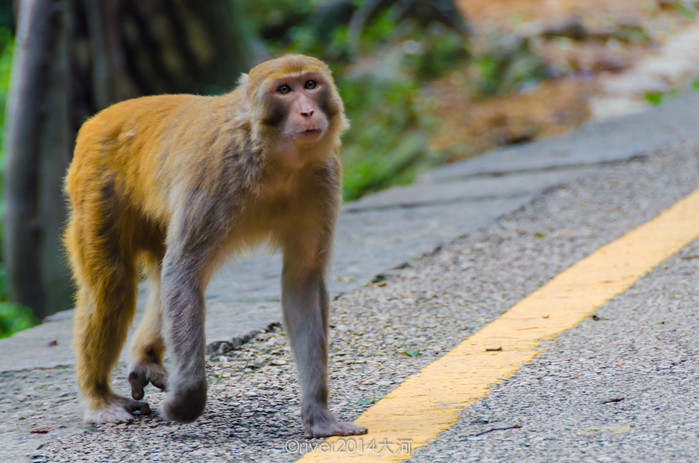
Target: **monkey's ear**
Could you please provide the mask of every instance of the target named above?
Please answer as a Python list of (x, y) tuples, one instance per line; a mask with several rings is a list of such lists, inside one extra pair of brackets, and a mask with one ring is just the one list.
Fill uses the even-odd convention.
[(250, 79), (248, 74), (246, 73), (242, 73), (240, 78), (238, 82), (238, 89), (243, 90), (241, 91), (247, 92), (247, 90), (248, 84)]
[(242, 95), (242, 104), (240, 109), (247, 113), (251, 105), (251, 96), (249, 92), (249, 86), (250, 78), (247, 73), (242, 73), (237, 85), (236, 92), (240, 95)]
[(342, 118), (341, 132), (344, 132), (350, 129), (351, 125), (350, 121), (346, 118), (344, 114), (343, 113)]

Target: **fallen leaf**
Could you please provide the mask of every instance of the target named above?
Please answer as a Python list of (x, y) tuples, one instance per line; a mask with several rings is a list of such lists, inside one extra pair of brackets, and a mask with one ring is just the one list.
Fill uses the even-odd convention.
[(44, 434), (48, 433), (54, 429), (52, 428), (36, 428), (29, 431), (29, 432), (33, 434)]

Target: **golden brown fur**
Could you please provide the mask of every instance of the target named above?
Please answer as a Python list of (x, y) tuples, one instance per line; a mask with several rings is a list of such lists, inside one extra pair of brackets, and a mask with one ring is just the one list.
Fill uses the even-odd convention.
[[(65, 182), (72, 213), (64, 238), (79, 289), (76, 297), (75, 338), (78, 383), (86, 404), (86, 420), (96, 422), (130, 420), (132, 412), (150, 413), (147, 403), (116, 396), (109, 386), (111, 368), (116, 362), (134, 313), (139, 267), (152, 286), (147, 309), (132, 346), (133, 362), (129, 376), (134, 399), (143, 398), (143, 387), (150, 382), (169, 391), (163, 413), (168, 418), (188, 423), (202, 413), (206, 397), (204, 366), (204, 290), (216, 265), (229, 253), (267, 238), (284, 251), (283, 294), (284, 317), (299, 368), (304, 425), (308, 436), (362, 433), (364, 428), (336, 421), (327, 410), (327, 297), (324, 280), (340, 196), (341, 170), (339, 159), (340, 135), (347, 125), (342, 104), (326, 64), (313, 58), (295, 55), (272, 60), (253, 68), (234, 91), (223, 96), (166, 95), (138, 98), (113, 105), (87, 121), (79, 131), (73, 160)], [(173, 364), (169, 378), (162, 364), (166, 346)]]

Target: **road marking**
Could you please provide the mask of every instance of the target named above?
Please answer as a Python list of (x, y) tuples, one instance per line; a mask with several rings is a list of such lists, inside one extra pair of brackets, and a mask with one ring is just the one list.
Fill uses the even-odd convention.
[[(538, 348), (543, 341), (573, 327), (611, 298), (623, 292), (644, 275), (699, 236), (699, 189), (656, 217), (595, 252), (561, 273), (539, 289), (512, 307), (497, 319), (464, 341), (451, 351), (406, 380), (389, 394), (363, 413), (355, 422), (369, 428), (369, 434), (350, 438), (330, 438), (299, 459), (300, 462), (329, 461), (402, 461), (408, 459), (416, 448), (425, 445), (455, 423), (464, 407), (476, 399), (484, 397), (499, 380), (511, 375), (538, 354)], [(501, 347), (502, 351), (485, 350)], [(409, 445), (399, 446), (409, 440)]]

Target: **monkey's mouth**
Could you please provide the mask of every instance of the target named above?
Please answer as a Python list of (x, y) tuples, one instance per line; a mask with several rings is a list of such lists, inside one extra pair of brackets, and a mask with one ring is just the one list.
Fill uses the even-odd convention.
[(310, 142), (314, 142), (321, 138), (324, 132), (321, 128), (312, 128), (310, 129), (303, 130), (297, 133), (296, 137), (299, 141)]

